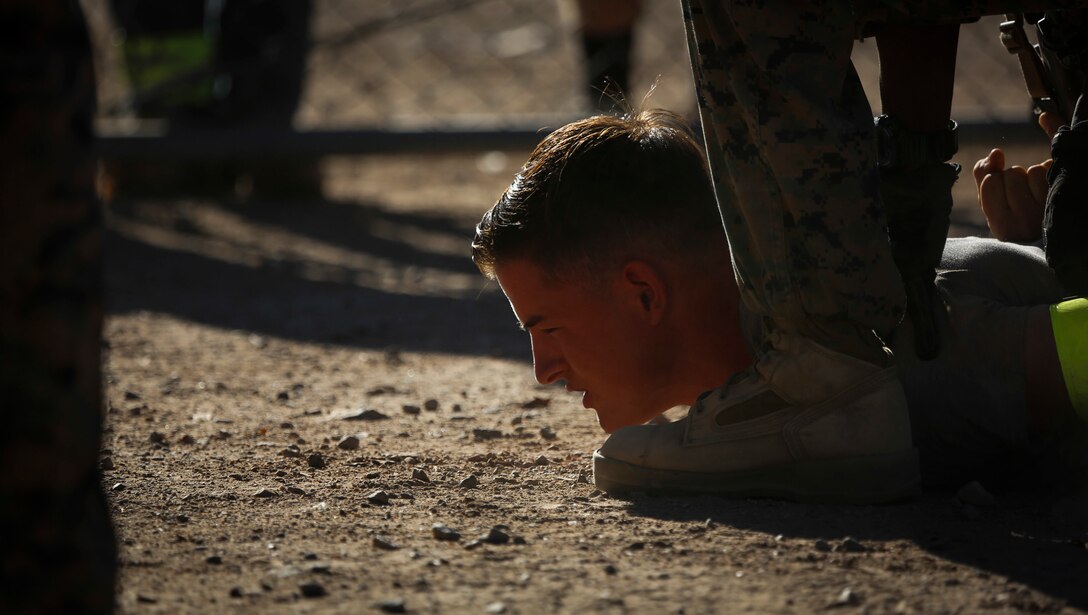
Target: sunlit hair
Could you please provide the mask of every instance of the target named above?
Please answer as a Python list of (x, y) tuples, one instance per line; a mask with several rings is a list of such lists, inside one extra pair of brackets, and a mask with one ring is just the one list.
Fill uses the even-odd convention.
[(480, 220), (472, 246), (472, 259), (483, 274), (494, 279), (496, 265), (514, 258), (527, 258), (552, 279), (569, 279), (573, 273), (585, 280), (604, 273), (626, 260), (650, 255), (696, 266), (713, 250), (723, 249), (725, 240), (703, 152), (684, 120), (673, 112), (657, 109), (629, 113), (621, 117), (601, 115), (571, 123), (550, 134), (538, 145), (502, 197)]

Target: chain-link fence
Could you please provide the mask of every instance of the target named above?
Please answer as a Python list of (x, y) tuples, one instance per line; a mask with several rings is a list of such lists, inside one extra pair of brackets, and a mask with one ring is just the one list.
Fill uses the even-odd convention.
[[(338, 131), (462, 128), (488, 130), (503, 126), (532, 130), (587, 113), (592, 107), (585, 90), (580, 26), (573, 0), (367, 0), (317, 0), (311, 7), (301, 95), (292, 124), (299, 133)], [(954, 116), (963, 123), (1028, 122), (1031, 108), (1015, 59), (1007, 54), (997, 40), (997, 18), (987, 18), (962, 28)], [(634, 36), (632, 75), (629, 96), (637, 103), (656, 80), (658, 85), (650, 104), (692, 114), (694, 96), (678, 0), (646, 0)], [(95, 43), (100, 95), (100, 132), (116, 136), (132, 129), (141, 94), (126, 70), (123, 56), (134, 37), (119, 26), (110, 0), (83, 0)], [(876, 44), (866, 41), (856, 45), (855, 62), (871, 98), (877, 93)], [(252, 53), (264, 54), (283, 41), (272, 40), (253, 47)], [(205, 11), (219, 10), (231, 0), (207, 1)], [(335, 150), (343, 141), (328, 141), (325, 145)]]

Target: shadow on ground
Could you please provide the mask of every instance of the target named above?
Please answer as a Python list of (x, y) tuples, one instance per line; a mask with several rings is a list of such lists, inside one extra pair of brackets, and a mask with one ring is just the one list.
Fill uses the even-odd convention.
[[(1088, 550), (1084, 541), (1088, 536), (1087, 502), (1045, 497), (1032, 493), (1003, 494), (998, 507), (981, 509), (965, 508), (952, 493), (931, 492), (917, 500), (892, 506), (836, 506), (792, 503), (769, 500), (739, 500), (708, 496), (690, 497), (637, 496), (629, 501), (628, 512), (636, 516), (681, 521), (704, 521), (790, 539), (824, 539), (832, 546), (846, 537), (868, 542), (909, 541), (940, 558), (1009, 578), (1074, 607), (1088, 609)], [(912, 570), (905, 562), (904, 572), (925, 572)], [(1027, 610), (1038, 610), (1029, 605), (1018, 605)]]
[(527, 359), (527, 345), (498, 287), (482, 280), (468, 256), (473, 224), (440, 215), (393, 213), (374, 203), (342, 203), (319, 199), (291, 202), (242, 203), (229, 200), (120, 200), (109, 205), (106, 259), (108, 310), (115, 315), (146, 310), (222, 328), (243, 330), (301, 341), (347, 345), (365, 348), (439, 352)]

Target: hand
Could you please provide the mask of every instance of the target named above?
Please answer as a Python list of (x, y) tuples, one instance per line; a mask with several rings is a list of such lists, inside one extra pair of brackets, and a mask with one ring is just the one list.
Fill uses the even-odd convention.
[[(1042, 235), (1042, 223), (1048, 187), (1046, 176), (1051, 165), (1052, 159), (1025, 169), (1019, 165), (1005, 169), (1005, 154), (1000, 148), (994, 148), (987, 157), (977, 162), (973, 170), (978, 192), (979, 203), (992, 233), (998, 240), (1022, 243), (1029, 243), (1039, 240)], [(1051, 139), (1064, 121), (1048, 112), (1039, 116), (1039, 125)]]

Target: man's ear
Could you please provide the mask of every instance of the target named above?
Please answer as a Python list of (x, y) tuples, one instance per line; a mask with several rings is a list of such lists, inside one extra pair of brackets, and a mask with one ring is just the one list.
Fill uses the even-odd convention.
[(664, 317), (669, 298), (669, 292), (668, 285), (662, 271), (650, 263), (640, 260), (632, 260), (625, 264), (622, 271), (621, 277), (617, 282), (620, 297), (622, 301), (644, 316), (649, 324), (657, 325)]

